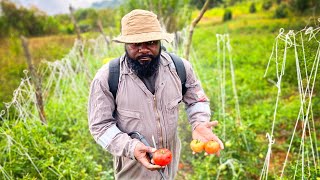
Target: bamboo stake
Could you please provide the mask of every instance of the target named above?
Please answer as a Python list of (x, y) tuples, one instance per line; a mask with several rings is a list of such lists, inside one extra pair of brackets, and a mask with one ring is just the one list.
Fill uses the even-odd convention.
[(206, 11), (208, 7), (209, 3), (210, 0), (206, 0), (205, 4), (204, 4), (198, 17), (194, 19), (191, 25), (189, 31), (189, 35), (186, 43), (185, 50), (186, 48), (184, 56), (186, 60), (189, 60), (189, 54), (192, 41), (193, 32), (195, 27), (201, 19)]
[(29, 50), (28, 43), (27, 39), (23, 36), (20, 37), (21, 40), (25, 55), (27, 62), (28, 68), (30, 72), (31, 76), (31, 81), (34, 87), (35, 87), (36, 103), (37, 109), (39, 113), (40, 119), (43, 124), (47, 124), (44, 108), (44, 105), (43, 101), (41, 83), (41, 79), (36, 72), (32, 62), (32, 58)]

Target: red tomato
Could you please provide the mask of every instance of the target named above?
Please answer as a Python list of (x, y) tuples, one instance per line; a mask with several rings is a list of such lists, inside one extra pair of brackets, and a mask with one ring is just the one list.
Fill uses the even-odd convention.
[(204, 142), (203, 142), (199, 140), (195, 139), (193, 140), (192, 140), (190, 144), (190, 148), (191, 148), (193, 152), (199, 153), (203, 151), (205, 143), (204, 145)]
[(219, 151), (220, 147), (219, 143), (215, 141), (211, 141), (213, 140), (209, 141), (206, 143), (205, 144), (205, 151), (209, 154), (213, 154)]
[(153, 158), (154, 164), (162, 166), (166, 166), (166, 165), (170, 164), (170, 163), (172, 159), (172, 155), (171, 151), (165, 148), (161, 148), (161, 149), (156, 150), (153, 155)]

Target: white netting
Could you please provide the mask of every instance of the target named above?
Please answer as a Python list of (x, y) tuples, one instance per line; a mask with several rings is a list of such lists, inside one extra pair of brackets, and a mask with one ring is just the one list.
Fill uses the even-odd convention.
[[(104, 37), (99, 36), (96, 40), (90, 41), (93, 43), (88, 45), (87, 49), (93, 53), (84, 53), (89, 55), (84, 58), (91, 61), (90, 65), (89, 67), (85, 62), (80, 60), (80, 48), (84, 48), (82, 42), (76, 40), (74, 46), (66, 56), (60, 60), (55, 61), (53, 62), (45, 61), (39, 66), (38, 73), (42, 80), (42, 92), (44, 103), (45, 104), (52, 99), (60, 101), (64, 101), (65, 99), (66, 93), (70, 93), (70, 88), (73, 94), (74, 93), (79, 97), (87, 97), (89, 87), (87, 74), (85, 72), (89, 69), (93, 68), (91, 66), (97, 64), (102, 65), (102, 57), (105, 57), (109, 52), (104, 41), (100, 40)], [(1, 111), (0, 118), (3, 126), (0, 129), (0, 135), (6, 139), (6, 147), (4, 148), (7, 153), (10, 153), (12, 145), (15, 145), (18, 150), (18, 154), (25, 157), (30, 161), (34, 168), (38, 173), (40, 177), (43, 177), (39, 169), (34, 162), (35, 157), (31, 157), (32, 155), (28, 153), (28, 148), (23, 146), (19, 139), (15, 139), (10, 134), (10, 126), (14, 126), (12, 122), (16, 124), (21, 121), (31, 123), (35, 126), (26, 128), (33, 128), (40, 124), (34, 124), (41, 120), (38, 113), (36, 104), (37, 104), (35, 93), (35, 89), (31, 82), (31, 78), (29, 75), (27, 70), (24, 70), (25, 76), (16, 90), (14, 91), (12, 100), (5, 104), (6, 109)], [(9, 173), (0, 165), (0, 171), (5, 179), (11, 179)], [(86, 110), (86, 105), (73, 103), (76, 106), (85, 106), (80, 108)], [(55, 114), (56, 109), (50, 109), (51, 113)], [(65, 118), (70, 119), (70, 116)], [(56, 173), (53, 169), (52, 172)]]
[[(314, 95), (314, 90), (320, 57), (320, 45), (317, 34), (320, 30), (320, 28), (309, 27), (297, 32), (291, 30), (285, 34), (284, 28), (280, 30), (279, 35), (275, 38), (275, 42), (273, 48), (266, 70), (265, 77), (272, 63), (274, 63), (275, 67), (276, 80), (275, 85), (278, 90), (273, 117), (271, 132), (267, 134), (269, 143), (264, 165), (259, 179), (267, 179), (268, 177), (273, 145), (277, 143), (274, 133), (277, 119), (277, 113), (279, 109), (279, 104), (281, 92), (281, 87), (286, 66), (288, 60), (295, 61), (296, 72), (298, 83), (298, 87), (300, 102), (300, 106), (290, 141), (282, 168), (280, 176), (281, 179), (286, 177), (287, 165), (290, 161), (291, 166), (295, 164), (294, 174), (289, 176), (296, 178), (300, 176), (300, 178), (305, 179), (313, 176), (319, 165), (319, 159), (315, 121), (313, 117), (312, 100)], [(313, 43), (312, 47), (317, 46), (311, 53), (306, 54), (305, 49), (306, 51), (305, 43)], [(300, 141), (300, 146), (298, 152), (293, 150), (293, 143), (294, 139)], [(294, 59), (287, 58), (290, 54), (289, 50), (293, 50), (294, 54)], [(297, 129), (299, 122), (302, 129), (299, 132)], [(284, 47), (280, 45), (280, 43), (284, 43)], [(295, 154), (295, 157), (289, 154)]]

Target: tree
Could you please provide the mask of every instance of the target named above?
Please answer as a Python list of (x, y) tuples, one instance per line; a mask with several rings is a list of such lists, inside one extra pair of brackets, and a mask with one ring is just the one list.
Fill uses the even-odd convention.
[[(191, 6), (195, 6), (196, 8), (200, 10), (205, 2), (207, 0), (191, 0), (190, 3)], [(208, 5), (208, 8), (212, 8), (219, 4), (222, 4), (224, 0), (211, 0)]]
[(120, 10), (120, 15), (121, 17), (125, 14), (134, 9), (144, 9), (152, 11), (156, 14), (158, 15), (158, 17), (163, 25), (165, 25), (167, 31), (171, 33), (179, 30), (183, 28), (189, 22), (191, 17), (191, 13), (189, 4), (190, 0), (152, 0), (148, 1), (140, 0), (128, 0), (123, 6)]
[(301, 13), (302, 13), (307, 9), (308, 9), (311, 3), (311, 0), (292, 0), (291, 2), (291, 6), (296, 10)]
[(25, 8), (21, 6), (17, 6), (13, 3), (8, 0), (2, 0), (0, 3), (2, 11), (2, 15), (0, 18), (1, 32), (1, 36), (7, 36), (11, 31), (15, 31), (22, 35), (30, 35), (34, 36), (39, 35), (49, 34), (52, 32), (58, 32), (58, 27), (57, 22), (52, 20), (43, 12), (34, 6), (29, 9)]

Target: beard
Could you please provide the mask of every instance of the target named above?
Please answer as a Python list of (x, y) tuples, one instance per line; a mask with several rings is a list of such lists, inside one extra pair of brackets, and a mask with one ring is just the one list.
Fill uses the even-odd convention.
[[(135, 59), (131, 58), (126, 50), (126, 56), (128, 60), (128, 64), (129, 66), (138, 77), (142, 78), (146, 78), (150, 77), (156, 73), (158, 71), (160, 60), (161, 48), (157, 56), (149, 55), (143, 55), (139, 56)], [(148, 61), (138, 61), (142, 58), (145, 58), (143, 57), (148, 57), (152, 60)]]

